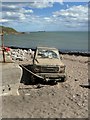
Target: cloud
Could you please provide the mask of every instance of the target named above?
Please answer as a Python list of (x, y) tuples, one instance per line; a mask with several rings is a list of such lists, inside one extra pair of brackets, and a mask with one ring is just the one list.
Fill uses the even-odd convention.
[(29, 9), (31, 10), (25, 10), (24, 13), (33, 13), (33, 10)]
[(8, 22), (8, 19), (0, 19), (0, 23), (4, 23)]
[(49, 2), (35, 2), (37, 1), (30, 3), (30, 6), (33, 8), (44, 8), (49, 7), (53, 7), (53, 3)]
[[(12, 0), (14, 1), (10, 0), (3, 0), (3, 2), (24, 2), (24, 3), (28, 2), (29, 4), (29, 2), (32, 3), (30, 2), (35, 3), (43, 3), (41, 4), (45, 3), (43, 4), (47, 3), (51, 3), (50, 2), (52, 3), (57, 2), (61, 3), (65, 0)], [(33, 5), (36, 6), (36, 5), (37, 4)]]
[(59, 11), (53, 12), (53, 16), (54, 18), (63, 19), (63, 21), (67, 23), (69, 25), (70, 23), (71, 26), (75, 26), (75, 24), (79, 23), (79, 25), (83, 25), (81, 24), (89, 22), (88, 21), (88, 6), (84, 5), (86, 6), (80, 5), (78, 6), (74, 6), (70, 7), (67, 9), (63, 9)]
[(13, 20), (11, 21), (19, 20), (19, 19), (22, 14), (15, 12), (3, 12), (2, 17), (4, 19), (8, 19), (8, 21), (6, 22)]
[[(53, 2), (51, 1), (58, 2), (63, 2), (61, 1), (68, 2), (89, 2), (89, 0), (43, 0), (46, 1)], [(37, 1), (42, 2), (42, 0), (12, 0), (14, 1), (10, 0), (3, 0), (3, 2), (30, 2)]]
[(29, 7), (36, 8), (40, 8), (40, 9), (49, 7), (53, 7), (53, 4), (56, 2), (58, 2), (62, 4), (63, 2), (63, 0), (42, 0), (44, 1), (40, 0), (39, 1), (37, 0), (33, 0), (29, 5), (31, 6)]
[[(15, 1), (13, 5), (13, 3), (12, 0), (9, 4), (9, 2), (5, 4), (5, 3), (1, 6), (5, 9), (2, 9), (7, 11), (9, 8), (9, 10), (13, 10), (17, 8), (19, 8), (25, 6), (30, 6), (28, 7), (43, 9), (41, 8), (53, 7), (53, 5), (56, 1), (57, 0), (42, 0), (44, 1), (40, 0), (39, 1), (37, 0), (31, 0), (33, 1), (29, 1), (27, 4), (27, 1), (23, 4), (20, 4), (21, 0), (20, 2), (18, 1)], [(63, 2), (63, 0), (60, 0), (58, 1), (61, 5)], [(17, 2), (18, 2), (18, 6), (17, 7)], [(23, 3), (23, 1), (21, 2)], [(15, 2), (16, 2), (16, 3), (15, 4)]]
[[(57, 27), (60, 31), (61, 26), (63, 28), (74, 28), (78, 27), (87, 26), (88, 16), (88, 6), (84, 5), (80, 5), (76, 6), (74, 5), (70, 7), (69, 5), (66, 5), (66, 8), (62, 9), (60, 7), (60, 10), (58, 11), (53, 12), (49, 15), (47, 15), (47, 14), (43, 16), (44, 15), (37, 15), (34, 10), (37, 10), (38, 7), (40, 9), (48, 7), (52, 7), (54, 3), (53, 4), (54, 0), (51, 0), (51, 4), (50, 1), (50, 0), (43, 2), (44, 3), (35, 1), (37, 2), (23, 3), (17, 3), (15, 4), (11, 3), (3, 4), (2, 7), (3, 9), (1, 22), (7, 26), (11, 24), (11, 25), (15, 27), (17, 26), (18, 30), (19, 28), (20, 30), (19, 25), (24, 26), (29, 26), (27, 28), (31, 30), (32, 30), (34, 25), (34, 31), (36, 25), (36, 31), (39, 28), (43, 29), (44, 28), (50, 29), (54, 28), (56, 29)], [(1, 17), (1, 13), (0, 15)]]
[[(32, 15), (33, 11), (32, 9), (27, 9), (23, 8), (27, 5), (27, 3), (25, 4), (21, 3), (23, 4), (19, 3), (14, 3), (16, 4), (11, 3), (7, 3), (6, 5), (6, 3), (2, 5), (2, 17), (4, 20), (7, 19), (5, 22), (5, 23), (11, 21), (15, 21), (13, 22), (18, 21), (19, 23), (19, 21), (23, 22), (22, 21), (27, 19), (27, 15), (29, 14), (29, 17), (31, 13)], [(1, 13), (0, 15), (1, 17)]]
[(15, 11), (19, 9), (17, 5), (9, 4), (10, 3), (5, 4), (7, 3), (3, 4), (2, 2), (2, 10), (3, 12), (7, 11), (5, 12), (10, 11)]
[(44, 20), (48, 21), (49, 20), (52, 18), (48, 17), (44, 17)]
[(30, 8), (31, 9), (29, 9), (22, 8), (18, 11), (21, 13), (26, 14), (30, 14), (35, 12)]

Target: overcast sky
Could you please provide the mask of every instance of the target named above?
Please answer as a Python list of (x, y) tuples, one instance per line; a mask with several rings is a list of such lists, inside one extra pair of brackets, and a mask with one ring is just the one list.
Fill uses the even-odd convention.
[(18, 31), (24, 32), (28, 31), (44, 31), (42, 30), (49, 31), (78, 31), (76, 30), (83, 31), (81, 30), (86, 31), (88, 30), (88, 4), (87, 0), (85, 1), (87, 2), (63, 2), (63, 0), (58, 1), (60, 2), (55, 2), (52, 0), (43, 0), (43, 2), (37, 2), (37, 0), (33, 2), (2, 2), (2, 10), (0, 13), (0, 25), (2, 25), (15, 28)]

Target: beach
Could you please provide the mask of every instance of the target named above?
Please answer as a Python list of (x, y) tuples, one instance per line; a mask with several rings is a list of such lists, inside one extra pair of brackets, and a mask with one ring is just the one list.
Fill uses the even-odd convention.
[(6, 119), (10, 120), (11, 118), (19, 120), (19, 118), (23, 119), (24, 118), (37, 118), (41, 119), (45, 118), (49, 120), (52, 118), (56, 120), (60, 120), (60, 118), (79, 118), (87, 120), (90, 116), (89, 94), (90, 92), (90, 77), (89, 73), (90, 67), (90, 59), (89, 42), (90, 22), (88, 13), (88, 8), (90, 8), (90, 2), (84, 0), (81, 2), (80, 0), (76, 1), (72, 0), (73, 1), (67, 1), (61, 0), (57, 1), (53, 0), (46, 0), (42, 1), (36, 0), (30, 1), (32, 0), (25, 0), (19, 1), (17, 0), (13, 2), (8, 2), (4, 0), (1, 5), (2, 9), (2, 17), (0, 21), (0, 30), (1, 28), (0, 34), (1, 38), (0, 43), (0, 76), (1, 80), (0, 85), (1, 92), (0, 95), (1, 99), (0, 112), (0, 119)]
[[(25, 85), (22, 83), (20, 83), (19, 90), (19, 95), (3, 96), (2, 99), (2, 117), (5, 118), (88, 118), (88, 93), (89, 89), (88, 87), (84, 87), (88, 84), (88, 66), (90, 62), (88, 57), (87, 56), (83, 56), (77, 55), (79, 56), (74, 55), (62, 54), (62, 60), (65, 65), (66, 65), (67, 81), (63, 82), (59, 82), (58, 84), (54, 85), (42, 85), (44, 84), (36, 85)], [(32, 62), (32, 57), (27, 54), (26, 59), (20, 61), (19, 59), (17, 60), (15, 60), (15, 64), (31, 64)]]

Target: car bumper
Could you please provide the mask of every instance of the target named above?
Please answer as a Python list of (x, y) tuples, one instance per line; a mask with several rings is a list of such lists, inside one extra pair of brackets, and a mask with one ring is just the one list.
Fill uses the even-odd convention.
[(41, 76), (45, 79), (56, 79), (65, 78), (66, 77), (66, 73), (37, 73), (37, 75)]

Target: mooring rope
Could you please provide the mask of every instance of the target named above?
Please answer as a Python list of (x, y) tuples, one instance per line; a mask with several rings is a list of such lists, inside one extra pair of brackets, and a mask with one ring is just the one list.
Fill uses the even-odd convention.
[(22, 65), (19, 65), (22, 67), (27, 71), (35, 76), (40, 78), (43, 79), (45, 79), (43, 77), (38, 75), (34, 73), (33, 72)]

